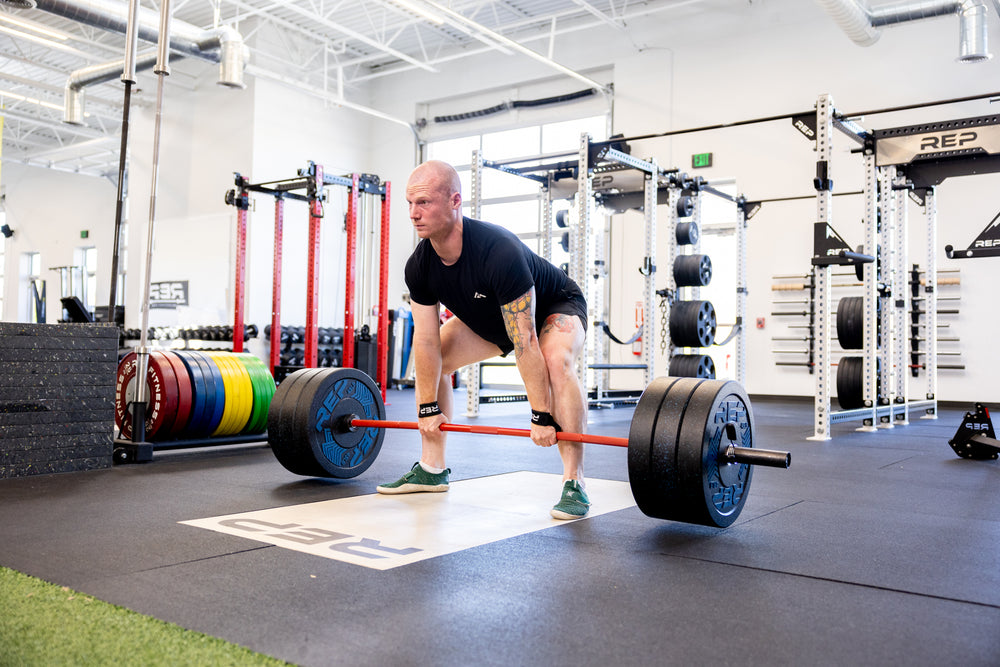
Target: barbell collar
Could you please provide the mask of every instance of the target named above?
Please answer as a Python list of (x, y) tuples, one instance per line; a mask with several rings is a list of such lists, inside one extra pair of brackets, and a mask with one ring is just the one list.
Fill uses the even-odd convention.
[(341, 415), (330, 420), (330, 425), (333, 431), (337, 433), (344, 433), (355, 432), (357, 429), (353, 422), (359, 419), (359, 415), (351, 413), (353, 414)]

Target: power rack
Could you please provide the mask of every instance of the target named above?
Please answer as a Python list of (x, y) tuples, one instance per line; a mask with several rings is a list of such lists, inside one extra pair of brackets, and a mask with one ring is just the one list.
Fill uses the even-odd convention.
[[(710, 194), (733, 201), (737, 208), (737, 318), (731, 337), (736, 337), (736, 380), (745, 381), (745, 332), (742, 325), (746, 307), (746, 200), (742, 197), (733, 197), (715, 188), (700, 177), (693, 178), (674, 169), (660, 169), (655, 158), (643, 159), (632, 156), (622, 139), (595, 142), (584, 132), (577, 152), (560, 152), (499, 161), (485, 160), (478, 150), (471, 155), (470, 216), (477, 217), (481, 212), (483, 169), (493, 169), (537, 182), (541, 207), (539, 230), (542, 257), (551, 260), (553, 234), (565, 234), (570, 260), (566, 268), (570, 277), (581, 287), (587, 299), (590, 323), (584, 355), (576, 370), (588, 392), (592, 407), (634, 403), (642, 391), (609, 389), (609, 371), (617, 369), (643, 370), (643, 385), (648, 385), (656, 375), (656, 349), (653, 343), (657, 313), (655, 298), (666, 293), (677, 294), (671, 271), (666, 272), (667, 287), (656, 289), (657, 207), (666, 205), (668, 260), (673, 261), (680, 252), (675, 237), (681, 197), (689, 197), (692, 206), (686, 214), (696, 225), (700, 220), (702, 194)], [(597, 334), (607, 318), (605, 311), (607, 264), (605, 241), (607, 227), (594, 224), (595, 206), (603, 209), (607, 216), (633, 209), (643, 212), (642, 301), (645, 323), (627, 344), (642, 334), (644, 341), (639, 364), (609, 364), (608, 341)], [(480, 363), (466, 368), (467, 415), (477, 416), (480, 403), (526, 400), (524, 395), (480, 396)], [(553, 200), (572, 199), (572, 225), (563, 211), (554, 211)], [(659, 309), (665, 326), (670, 311)], [(672, 343), (666, 352), (668, 359), (675, 351)], [(697, 299), (697, 288), (689, 288)]]

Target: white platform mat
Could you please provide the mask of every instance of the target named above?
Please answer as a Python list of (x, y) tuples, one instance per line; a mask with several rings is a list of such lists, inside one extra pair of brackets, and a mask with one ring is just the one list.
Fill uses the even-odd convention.
[[(180, 522), (184, 524), (247, 538), (298, 551), (380, 570), (385, 570), (567, 523), (550, 518), (549, 510), (558, 499), (561, 488), (561, 475), (522, 471), (500, 475), (453, 482), (448, 492), (398, 495), (374, 494)], [(628, 482), (588, 479), (587, 490), (593, 504), (588, 518), (635, 505)]]

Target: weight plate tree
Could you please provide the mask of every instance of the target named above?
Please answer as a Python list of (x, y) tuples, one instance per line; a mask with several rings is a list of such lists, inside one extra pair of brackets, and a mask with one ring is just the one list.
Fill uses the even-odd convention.
[[(668, 323), (671, 348), (706, 348), (714, 345), (716, 329), (716, 312), (711, 302), (699, 300), (699, 288), (710, 284), (712, 276), (712, 266), (709, 256), (699, 253), (699, 224), (700, 192), (693, 196), (684, 194), (678, 198), (676, 207), (677, 217), (692, 218), (687, 222), (676, 223), (675, 234), (677, 245), (672, 268), (673, 283), (677, 291), (677, 298), (669, 308)], [(672, 355), (667, 366), (670, 376), (715, 379), (715, 362), (706, 354), (681, 354)], [(683, 246), (691, 246), (689, 254), (679, 254)], [(679, 292), (683, 288), (690, 288), (682, 299)]]
[[(668, 377), (655, 379), (644, 391), (636, 407), (627, 438), (561, 432), (560, 440), (627, 447), (629, 483), (640, 510), (652, 517), (719, 527), (730, 526), (745, 506), (751, 478), (751, 464), (788, 468), (791, 454), (754, 448), (755, 433), (751, 405), (745, 392), (737, 382)], [(384, 405), (377, 387), (367, 376), (353, 369), (310, 369), (291, 374), (278, 388), (270, 407), (268, 439), (277, 460), (294, 474), (341, 478), (354, 477), (367, 469), (379, 454), (386, 428), (417, 430), (417, 423), (384, 421)], [(488, 426), (444, 424), (441, 431), (530, 437), (530, 430)]]

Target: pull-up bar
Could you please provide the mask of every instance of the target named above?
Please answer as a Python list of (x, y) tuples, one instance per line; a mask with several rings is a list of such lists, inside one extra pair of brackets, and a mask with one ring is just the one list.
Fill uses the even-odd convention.
[[(669, 131), (611, 139), (604, 142), (595, 142), (595, 145), (667, 137), (685, 134), (774, 121), (781, 120), (789, 120), (797, 117), (815, 114), (815, 108), (804, 111), (767, 116), (756, 118)], [(909, 104), (848, 113), (838, 113), (837, 118), (842, 119), (847, 119), (914, 109), (972, 101), (989, 98), (1000, 98), (1000, 92), (992, 92), (949, 99)]]

